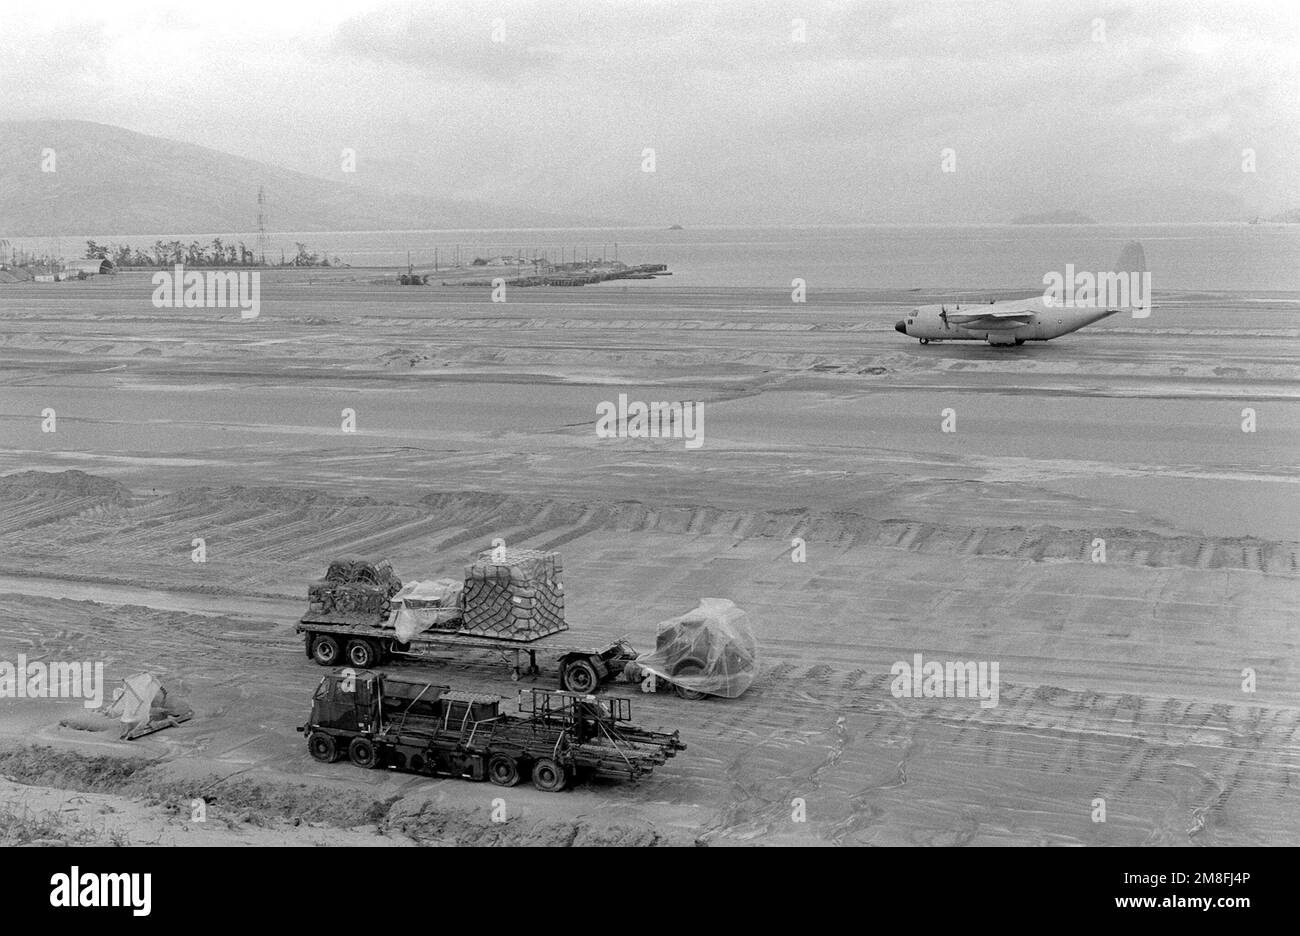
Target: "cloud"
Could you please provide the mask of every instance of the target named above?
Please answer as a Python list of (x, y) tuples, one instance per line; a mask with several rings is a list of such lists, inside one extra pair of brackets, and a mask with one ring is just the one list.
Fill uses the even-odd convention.
[(486, 7), (467, 4), (439, 3), (390, 6), (340, 23), (330, 51), (348, 57), (401, 64), (440, 78), (473, 77), (507, 84), (531, 71), (555, 66), (560, 59), (552, 50), (526, 36), (523, 25), (525, 17), (489, 15)]
[[(45, 27), (37, 42), (25, 37), (21, 30), (11, 29), (8, 21), (0, 32), (0, 84), (11, 102), (27, 95), (49, 99), (58, 95), (71, 95), (88, 90), (102, 77), (108, 68), (110, 45), (107, 27), (103, 21), (88, 19), (80, 22), (54, 22)], [(7, 16), (5, 20), (12, 21), (15, 17)]]
[[(320, 6), (309, 19), (287, 6), (184, 6), (161, 2), (97, 8), (77, 17), (22, 20), (0, 34), (0, 71), (11, 94), (0, 100), (0, 116), (77, 116), (178, 138), (336, 178), (343, 146), (358, 151), (358, 180), (443, 196), (464, 195), (598, 216), (643, 218), (661, 206), (685, 223), (741, 217), (830, 219), (852, 210), (863, 220), (927, 216), (995, 221), (1026, 198), (1071, 193), (1084, 201), (1136, 185), (1154, 188), (1177, 180), (1240, 187), (1242, 179), (1227, 176), (1246, 146), (1260, 152), (1260, 172), (1249, 180), (1262, 202), (1300, 202), (1300, 117), (1294, 108), (1300, 17), (1292, 0), (1245, 4), (1211, 0), (1130, 5), (1106, 0), (1037, 0), (841, 2), (513, 0)], [(939, 151), (949, 146), (959, 153), (955, 176), (938, 175)], [(650, 177), (640, 171), (641, 151), (656, 148), (659, 170)]]

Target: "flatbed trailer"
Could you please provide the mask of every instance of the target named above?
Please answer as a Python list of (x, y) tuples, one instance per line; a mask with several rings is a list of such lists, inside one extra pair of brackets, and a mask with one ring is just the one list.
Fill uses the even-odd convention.
[(391, 659), (435, 660), (466, 651), (487, 651), (497, 654), (500, 660), (510, 666), (512, 680), (540, 673), (539, 654), (554, 661), (562, 690), (578, 693), (591, 693), (602, 683), (620, 676), (625, 666), (636, 658), (637, 652), (622, 638), (602, 647), (576, 646), (571, 643), (567, 631), (524, 641), (477, 636), (450, 631), (427, 631), (412, 638), (409, 643), (400, 642), (391, 628), (309, 618), (302, 619), (295, 627), (296, 632), (303, 635), (306, 655), (322, 666), (348, 665), (360, 669), (379, 665)]
[(502, 713), (497, 696), (455, 691), (423, 681), (366, 671), (343, 670), (323, 677), (314, 693), (311, 715), (297, 730), (306, 736), (309, 754), (322, 763), (332, 763), (345, 756), (357, 766), (370, 769), (382, 767), (416, 773), (450, 775), (512, 787), (530, 775), (540, 791), (560, 791), (575, 777), (592, 776), (637, 780), (685, 748), (677, 731), (653, 731), (630, 725), (631, 704), (629, 699), (538, 689), (521, 690), (517, 715)]

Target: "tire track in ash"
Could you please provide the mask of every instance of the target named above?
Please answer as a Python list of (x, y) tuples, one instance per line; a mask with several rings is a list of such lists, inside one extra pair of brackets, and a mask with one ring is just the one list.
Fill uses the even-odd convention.
[[(751, 704), (766, 713), (757, 739), (737, 748), (723, 764), (726, 801), (705, 836), (747, 839), (796, 829), (790, 822), (791, 799), (799, 795), (812, 800), (828, 782), (839, 792), (867, 756), (877, 777), (848, 791), (849, 814), (818, 826), (810, 805), (810, 825), (798, 830), (842, 843), (864, 839), (902, 803), (897, 794), (913, 783), (913, 761), (933, 751), (921, 773), (923, 786), (910, 796), (964, 798), (948, 784), (981, 787), (991, 764), (1029, 790), (1050, 790), (1062, 776), (1079, 789), (1077, 808), (1084, 809), (1094, 795), (1105, 796), (1112, 812), (1112, 829), (1129, 841), (1139, 831), (1144, 839), (1156, 834), (1203, 835), (1215, 833), (1215, 814), (1237, 795), (1246, 795), (1243, 809), (1260, 800), (1297, 803), (1290, 777), (1300, 764), (1297, 712), (1238, 706), (1224, 709), (1224, 728), (1207, 736), (1205, 724), (1216, 704), (1039, 686), (1005, 686), (1002, 705), (989, 711), (943, 699), (909, 714), (886, 692), (889, 676), (874, 679), (874, 699), (856, 687), (858, 680), (836, 673), (840, 687), (828, 694), (808, 690), (806, 678), (789, 665), (778, 668), (778, 679), (795, 685), (774, 711), (772, 696), (787, 693), (765, 674), (763, 696)], [(988, 810), (955, 809), (947, 802), (934, 806), (935, 840), (957, 845), (988, 833)], [(736, 740), (736, 730), (755, 724), (748, 710), (717, 722), (717, 735)], [(821, 757), (815, 761), (793, 759), (790, 752), (807, 743), (817, 744)], [(1216, 769), (1211, 757), (1227, 745), (1237, 757)], [(798, 735), (815, 718), (819, 731), (811, 743)], [(867, 745), (849, 766), (843, 759), (856, 745)], [(1073, 840), (1049, 829), (1041, 842)], [(941, 751), (945, 779), (936, 776), (934, 759)], [(1170, 786), (1182, 800), (1169, 809)], [(891, 757), (888, 770), (878, 763), (880, 756)], [(1058, 814), (1063, 806), (1049, 797), (1047, 801)], [(1013, 816), (1028, 805), (1009, 806)]]
[[(180, 571), (174, 559), (187, 553), (194, 535), (222, 545), (226, 555), (248, 565), (243, 582), (267, 585), (269, 559), (294, 561), (360, 550), (370, 552), (400, 549), (404, 544), (455, 529), (432, 547), (434, 553), (454, 552), (475, 541), (487, 542), (504, 533), (554, 549), (601, 530), (774, 538), (783, 543), (796, 533), (811, 542), (874, 544), (918, 553), (993, 556), (1033, 560), (1081, 556), (1097, 531), (1071, 531), (1048, 527), (968, 527), (901, 520), (880, 520), (841, 511), (826, 515), (803, 509), (780, 511), (735, 511), (697, 505), (659, 507), (628, 501), (594, 504), (467, 492), (433, 496), (417, 503), (362, 503), (317, 492), (306, 495), (292, 488), (191, 490), (131, 506), (111, 505), (92, 498), (45, 492), (38, 496), (0, 488), (0, 503), (6, 507), (0, 545), (9, 556), (42, 556), (42, 571), (51, 560), (83, 568), (89, 565), (108, 567), (130, 554), (137, 576), (141, 558), (155, 567), (159, 581), (198, 574), (198, 570)], [(1104, 529), (1113, 564), (1245, 570), (1293, 576), (1300, 567), (1298, 544), (1221, 538), (1157, 537)]]
[[(758, 691), (757, 703), (722, 723), (726, 735), (734, 737), (739, 730), (756, 736), (725, 762), (723, 772), (727, 800), (716, 817), (697, 837), (703, 841), (723, 837), (747, 840), (781, 831), (795, 829), (796, 800), (802, 801), (804, 811), (821, 787), (822, 777), (839, 765), (851, 740), (845, 717), (813, 693), (829, 689), (834, 668), (826, 664), (814, 664), (801, 676), (791, 677), (797, 666), (785, 662), (763, 673), (745, 697), (749, 699)], [(795, 771), (788, 770), (792, 748), (806, 754), (808, 762)], [(760, 735), (751, 725), (761, 720), (764, 726), (781, 725)], [(768, 695), (779, 704), (777, 710), (765, 709), (762, 703)]]

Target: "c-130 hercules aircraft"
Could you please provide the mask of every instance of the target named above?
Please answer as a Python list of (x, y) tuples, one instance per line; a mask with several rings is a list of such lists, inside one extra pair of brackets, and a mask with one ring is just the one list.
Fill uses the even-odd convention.
[(1074, 273), (1073, 264), (1067, 265), (1065, 275), (1050, 273), (1043, 277), (1049, 287), (1044, 294), (1023, 299), (998, 301), (983, 305), (929, 305), (916, 308), (894, 326), (896, 331), (918, 339), (924, 346), (932, 341), (961, 340), (985, 341), (991, 345), (1020, 345), (1027, 341), (1046, 341), (1074, 331), (1124, 310), (1132, 310), (1134, 318), (1146, 318), (1150, 313), (1150, 274), (1146, 267), (1144, 252), (1139, 242), (1130, 242), (1122, 249), (1115, 271), (1100, 273)]

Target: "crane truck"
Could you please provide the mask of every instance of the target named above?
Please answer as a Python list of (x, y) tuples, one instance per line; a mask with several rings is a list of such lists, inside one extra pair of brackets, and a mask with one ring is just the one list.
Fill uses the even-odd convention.
[(685, 748), (677, 731), (651, 731), (632, 725), (630, 699), (541, 689), (520, 690), (517, 715), (502, 713), (498, 696), (454, 690), (413, 678), (346, 669), (324, 676), (315, 690), (310, 718), (296, 730), (305, 735), (309, 754), (322, 763), (333, 763), (345, 756), (356, 766), (485, 780), (510, 788), (530, 776), (535, 787), (545, 792), (560, 792), (575, 778), (590, 776), (635, 780), (646, 776)]

